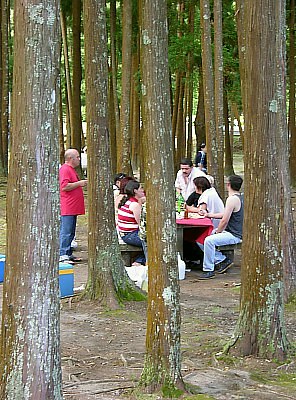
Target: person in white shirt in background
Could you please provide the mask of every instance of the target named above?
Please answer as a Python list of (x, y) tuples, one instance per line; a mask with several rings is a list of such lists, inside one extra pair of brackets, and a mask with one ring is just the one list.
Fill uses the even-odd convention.
[[(198, 200), (198, 207), (190, 206), (186, 207), (189, 212), (196, 212), (203, 216), (206, 213), (215, 214), (219, 214), (219, 213), (223, 214), (224, 210), (224, 206), (223, 202), (221, 198), (214, 187), (212, 187), (211, 182), (214, 183), (214, 180), (212, 176), (207, 175), (206, 177), (198, 177), (194, 179), (195, 191), (201, 195)], [(212, 221), (215, 229), (219, 226), (220, 219), (216, 218), (212, 218)]]
[(177, 173), (175, 184), (176, 192), (181, 193), (185, 201), (186, 201), (190, 194), (195, 191), (194, 178), (201, 176), (206, 176), (206, 174), (198, 168), (193, 166), (193, 164), (191, 160), (187, 158), (183, 158), (180, 162), (180, 169)]

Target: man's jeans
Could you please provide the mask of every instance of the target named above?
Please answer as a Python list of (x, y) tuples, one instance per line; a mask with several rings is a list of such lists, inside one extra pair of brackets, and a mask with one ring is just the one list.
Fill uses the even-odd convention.
[(215, 264), (222, 262), (226, 257), (221, 252), (216, 250), (215, 247), (218, 246), (228, 245), (240, 243), (243, 241), (241, 239), (233, 235), (230, 232), (224, 231), (217, 234), (213, 234), (209, 236), (205, 239), (203, 248), (204, 252), (203, 271), (214, 271)]
[(61, 216), (60, 221), (60, 261), (64, 260), (68, 260), (69, 258), (72, 254), (71, 244), (73, 239), (74, 239), (75, 235), (77, 216), (70, 216), (66, 215), (68, 216)]
[[(139, 231), (137, 230), (130, 232), (122, 236), (122, 240), (127, 244), (142, 248), (143, 250), (142, 243), (142, 242), (138, 235)], [(144, 255), (142, 256), (138, 256), (136, 260), (135, 261), (142, 264), (145, 264), (146, 260)]]

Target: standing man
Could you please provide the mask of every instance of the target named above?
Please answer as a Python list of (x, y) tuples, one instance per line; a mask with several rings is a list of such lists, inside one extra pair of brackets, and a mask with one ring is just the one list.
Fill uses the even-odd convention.
[(215, 277), (215, 272), (219, 274), (225, 273), (232, 266), (232, 261), (220, 252), (216, 250), (216, 246), (220, 246), (240, 243), (242, 241), (244, 208), (244, 198), (240, 191), (243, 180), (239, 175), (233, 175), (228, 177), (227, 185), (228, 195), (226, 202), (225, 209), (223, 214), (204, 213), (205, 217), (214, 218), (222, 218), (216, 230), (214, 230), (212, 235), (208, 236), (205, 240), (204, 245), (203, 275), (198, 279), (207, 280)]
[(177, 174), (175, 182), (176, 191), (183, 194), (182, 195), (185, 200), (186, 201), (191, 193), (195, 192), (195, 186), (193, 182), (194, 178), (201, 176), (206, 176), (206, 174), (198, 168), (193, 166), (192, 160), (186, 158), (182, 158), (180, 164), (180, 169)]
[(60, 195), (61, 216), (60, 237), (60, 262), (70, 262), (68, 261), (77, 262), (82, 260), (72, 255), (71, 243), (75, 235), (77, 215), (85, 214), (84, 197), (82, 187), (86, 186), (88, 180), (80, 180), (75, 169), (80, 163), (80, 157), (79, 152), (75, 149), (68, 149), (65, 153), (65, 162), (61, 167), (59, 173)]

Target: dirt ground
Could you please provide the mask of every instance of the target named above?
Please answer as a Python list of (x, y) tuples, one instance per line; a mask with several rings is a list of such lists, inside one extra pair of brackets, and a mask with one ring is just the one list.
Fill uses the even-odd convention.
[[(182, 398), (199, 399), (266, 399), (270, 400), (285, 399), (296, 399), (296, 365), (293, 359), (282, 365), (266, 360), (260, 360), (252, 357), (240, 358), (221, 354), (222, 347), (231, 337), (238, 316), (240, 281), (240, 252), (236, 251), (235, 264), (227, 273), (209, 281), (198, 281), (199, 270), (186, 271), (186, 279), (180, 282), (181, 293), (182, 325), (181, 341), (182, 345), (182, 371), (185, 382), (196, 387), (196, 395), (188, 395)], [(86, 302), (80, 303), (71, 298), (62, 300), (61, 323), (62, 347), (63, 389), (65, 399), (79, 400), (135, 398), (130, 392), (136, 385), (142, 370), (145, 351), (145, 314), (146, 304), (142, 302), (127, 303), (124, 309), (113, 312), (103, 312), (98, 306)], [(77, 236), (79, 245), (77, 252), (86, 262), (74, 266), (75, 287), (79, 289), (87, 280), (87, 259), (86, 228), (78, 224)], [(287, 328), (290, 341), (295, 343), (296, 329), (296, 314), (295, 305), (288, 308), (286, 319)], [(162, 397), (145, 396), (141, 395), (141, 399), (159, 399)]]
[[(251, 357), (241, 358), (221, 354), (224, 345), (231, 337), (237, 320), (239, 308), (240, 274), (240, 252), (236, 251), (235, 264), (227, 273), (209, 281), (197, 281), (199, 271), (186, 272), (186, 280), (180, 281), (182, 320), (181, 338), (182, 350), (182, 372), (184, 381), (194, 387), (197, 395), (184, 395), (183, 399), (201, 400), (212, 399), (223, 400), (236, 399), (261, 400), (296, 399), (296, 367), (295, 358), (291, 358), (283, 365), (268, 361)], [(110, 312), (102, 311), (96, 304), (85, 302), (78, 302), (75, 297), (61, 300), (61, 327), (63, 390), (65, 400), (126, 399), (161, 399), (160, 396), (143, 395), (135, 396), (131, 392), (136, 385), (142, 370), (145, 351), (146, 307), (145, 302), (130, 302), (121, 310)], [(81, 287), (87, 281), (87, 238), (86, 217), (79, 217), (77, 235), (79, 245), (76, 254), (83, 258), (83, 262), (74, 266), (75, 288)], [(0, 186), (0, 250), (5, 254), (5, 185)], [(296, 329), (296, 304), (287, 306), (286, 321), (289, 340), (295, 345)], [(0, 285), (0, 296), (2, 299), (2, 285)], [(293, 199), (296, 204), (296, 194)]]

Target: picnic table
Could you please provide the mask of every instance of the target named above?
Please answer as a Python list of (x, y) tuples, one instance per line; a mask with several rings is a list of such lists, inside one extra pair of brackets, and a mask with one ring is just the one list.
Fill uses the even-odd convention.
[(177, 229), (177, 250), (180, 254), (180, 255), (183, 260), (183, 247), (184, 239), (187, 241), (194, 241), (203, 244), (206, 237), (210, 235), (213, 229), (213, 225), (210, 218), (185, 218), (187, 219), (181, 218), (183, 219), (176, 219)]

